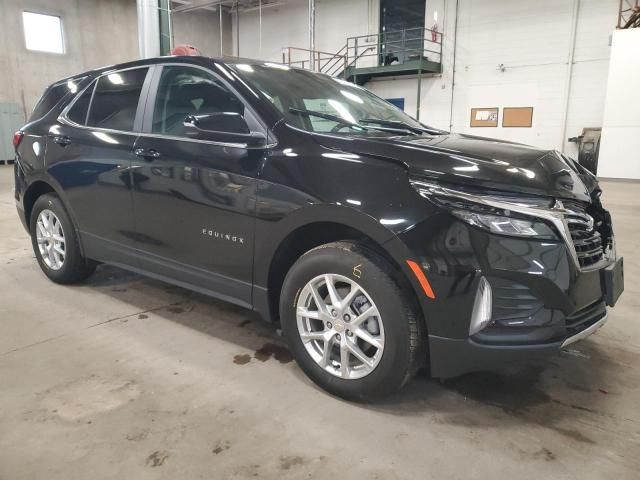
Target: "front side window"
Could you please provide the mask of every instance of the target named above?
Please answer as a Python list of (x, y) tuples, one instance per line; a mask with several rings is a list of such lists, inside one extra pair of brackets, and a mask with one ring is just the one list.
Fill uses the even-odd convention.
[(133, 131), (136, 113), (140, 96), (148, 69), (140, 68), (108, 74), (100, 77), (96, 86), (90, 108), (87, 125), (94, 127), (125, 131)]
[(199, 68), (179, 66), (165, 66), (162, 71), (155, 102), (152, 126), (152, 132), (173, 136), (186, 136), (184, 126), (185, 119), (191, 115), (204, 115), (221, 113), (234, 113), (244, 116), (244, 104), (223, 84), (212, 74)]

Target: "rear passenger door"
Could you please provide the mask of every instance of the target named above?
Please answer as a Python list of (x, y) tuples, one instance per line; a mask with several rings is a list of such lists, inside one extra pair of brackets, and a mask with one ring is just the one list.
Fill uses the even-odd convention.
[(251, 299), (255, 200), (258, 169), (267, 149), (212, 141), (196, 136), (187, 136), (184, 123), (188, 116), (214, 114), (244, 117), (252, 132), (266, 133), (257, 118), (228, 84), (210, 70), (190, 65), (177, 64), (158, 67), (151, 85), (143, 131), (135, 146), (139, 155), (134, 161), (134, 209), (140, 249), (145, 253), (139, 258), (146, 270), (187, 283), (193, 288), (201, 289), (240, 304), (250, 305)]
[(134, 259), (130, 247), (135, 246), (135, 233), (131, 191), (131, 169), (134, 145), (141, 125), (144, 100), (143, 92), (149, 68), (143, 67), (106, 73), (95, 80), (63, 112), (58, 123), (50, 128), (47, 144), (47, 171), (62, 187), (80, 233), (87, 256), (101, 260), (134, 264)]

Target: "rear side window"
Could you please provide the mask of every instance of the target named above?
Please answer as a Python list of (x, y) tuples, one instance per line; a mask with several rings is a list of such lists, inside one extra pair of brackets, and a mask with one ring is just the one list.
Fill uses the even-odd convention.
[(95, 81), (87, 88), (75, 102), (67, 114), (67, 118), (71, 121), (77, 124), (81, 125), (85, 125), (87, 117), (88, 109), (95, 86)]
[(90, 108), (87, 125), (95, 127), (126, 131), (132, 131), (140, 96), (148, 68), (141, 68), (113, 73), (100, 77), (96, 86)]
[(47, 114), (69, 93), (76, 94), (79, 85), (85, 77), (66, 81), (50, 86), (45, 92), (37, 104), (30, 117), (29, 121), (37, 120), (43, 117)]

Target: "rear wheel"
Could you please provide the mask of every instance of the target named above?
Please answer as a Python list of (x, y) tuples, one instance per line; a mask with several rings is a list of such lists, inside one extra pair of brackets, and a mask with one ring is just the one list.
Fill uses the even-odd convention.
[(300, 366), (311, 379), (327, 391), (347, 399), (371, 399), (386, 395), (402, 387), (423, 363), (424, 332), (413, 298), (403, 292), (396, 280), (398, 274), (383, 257), (365, 246), (350, 242), (336, 242), (313, 249), (301, 257), (290, 270), (283, 285), (280, 308), (282, 325), (293, 354)]
[(65, 284), (79, 282), (92, 274), (95, 269), (95, 264), (82, 257), (77, 236), (71, 220), (59, 198), (53, 194), (46, 194), (37, 199), (32, 210), (30, 222), (30, 230), (34, 252), (41, 268), (48, 277), (55, 282)]

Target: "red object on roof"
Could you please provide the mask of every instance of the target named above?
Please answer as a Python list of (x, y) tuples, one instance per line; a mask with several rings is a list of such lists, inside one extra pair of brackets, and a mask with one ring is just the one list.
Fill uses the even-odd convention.
[(191, 45), (178, 45), (171, 50), (170, 54), (176, 56), (200, 56), (201, 54), (199, 50), (195, 47)]

